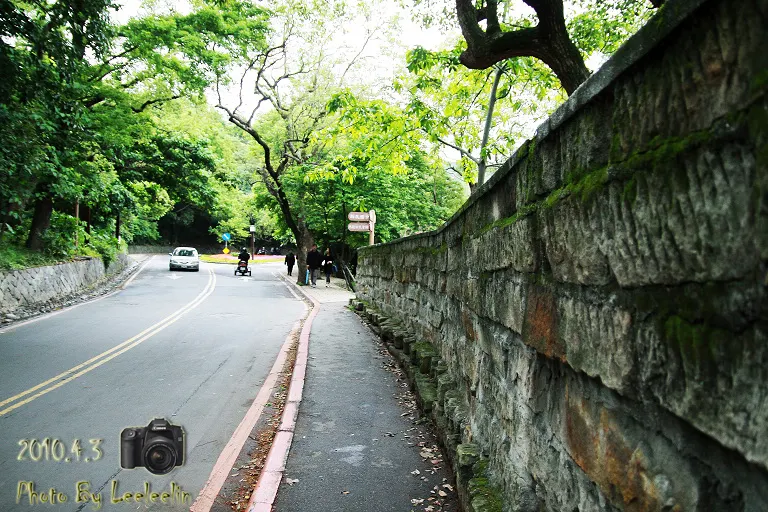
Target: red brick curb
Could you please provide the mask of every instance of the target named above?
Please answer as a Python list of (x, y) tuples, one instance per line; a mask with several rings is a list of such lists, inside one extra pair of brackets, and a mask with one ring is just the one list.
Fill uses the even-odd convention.
[(298, 287), (291, 283), (311, 302), (313, 307), (303, 326), (299, 339), (297, 354), (289, 389), (288, 397), (284, 407), (280, 426), (274, 439), (258, 481), (249, 499), (248, 512), (271, 512), (283, 475), (294, 433), (295, 426), (303, 391), (308, 357), (309, 339), (312, 324), (320, 309), (320, 303)]

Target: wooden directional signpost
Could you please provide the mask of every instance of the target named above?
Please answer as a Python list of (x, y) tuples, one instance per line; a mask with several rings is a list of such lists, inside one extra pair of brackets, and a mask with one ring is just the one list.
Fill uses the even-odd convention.
[(376, 218), (375, 210), (371, 210), (368, 212), (349, 212), (348, 217), (351, 222), (347, 225), (349, 230), (355, 232), (369, 232), (369, 245), (374, 245), (374, 234)]

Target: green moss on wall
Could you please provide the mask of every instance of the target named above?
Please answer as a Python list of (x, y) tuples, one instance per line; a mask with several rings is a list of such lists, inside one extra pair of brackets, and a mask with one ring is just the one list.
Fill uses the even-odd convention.
[(503, 503), (501, 491), (498, 487), (492, 485), (488, 477), (488, 464), (487, 460), (483, 459), (474, 464), (472, 471), (474, 478), (470, 479), (468, 485), (471, 507), (473, 512), (501, 512), (503, 508)]
[(728, 332), (712, 327), (706, 324), (693, 324), (678, 316), (672, 315), (664, 323), (664, 337), (671, 346), (678, 347), (682, 355), (687, 357), (698, 366), (705, 367), (716, 360), (722, 344), (731, 336)]

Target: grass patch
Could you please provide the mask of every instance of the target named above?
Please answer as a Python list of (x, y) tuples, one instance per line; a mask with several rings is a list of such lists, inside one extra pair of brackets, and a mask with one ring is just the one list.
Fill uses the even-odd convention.
[(2, 244), (0, 247), (0, 270), (19, 270), (32, 267), (36, 267), (57, 264), (61, 259), (36, 251), (29, 250), (23, 247)]
[(69, 262), (80, 257), (93, 257), (103, 259), (101, 254), (93, 248), (88, 246), (82, 246), (68, 258), (58, 257), (41, 252), (10, 244), (0, 244), (0, 271), (5, 271), (20, 270), (37, 267), (46, 266)]

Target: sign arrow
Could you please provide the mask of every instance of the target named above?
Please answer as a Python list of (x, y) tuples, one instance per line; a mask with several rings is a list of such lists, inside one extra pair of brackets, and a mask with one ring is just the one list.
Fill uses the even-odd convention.
[(366, 232), (370, 231), (370, 226), (369, 222), (351, 222), (347, 225), (349, 230), (355, 232)]
[(250, 281), (251, 279), (251, 277), (248, 277), (245, 276), (238, 278), (239, 280), (244, 281)]
[(349, 212), (348, 215), (348, 220), (353, 221), (366, 221), (366, 222), (370, 220), (370, 214), (367, 212)]
[(177, 279), (181, 279), (181, 276), (180, 276), (176, 274), (172, 274), (174, 275), (166, 276), (170, 279), (176, 280)]

